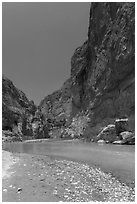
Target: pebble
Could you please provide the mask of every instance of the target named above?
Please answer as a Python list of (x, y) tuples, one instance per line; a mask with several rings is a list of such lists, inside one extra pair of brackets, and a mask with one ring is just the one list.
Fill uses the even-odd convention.
[(17, 191), (19, 194), (22, 190), (22, 188), (18, 188)]
[[(40, 159), (37, 165), (38, 165), (38, 169), (34, 170), (32, 174), (34, 181), (36, 177), (43, 177), (38, 180), (43, 181), (46, 183), (41, 182), (41, 184), (51, 185), (53, 188), (52, 194), (59, 197), (61, 202), (117, 202), (128, 202), (135, 201), (135, 189), (128, 186), (124, 183), (121, 183), (109, 173), (102, 172), (100, 168), (93, 168), (87, 164), (83, 164), (76, 162), (63, 160), (49, 159), (48, 157), (48, 161), (42, 163)], [(21, 193), (23, 188), (18, 188), (16, 193)], [(42, 165), (46, 170), (40, 170)], [(3, 189), (4, 192), (7, 192), (7, 189)], [(36, 174), (37, 170), (38, 170), (39, 174)], [(30, 175), (30, 170), (27, 174)], [(8, 186), (12, 188), (12, 185)], [(38, 164), (41, 162), (41, 165)]]

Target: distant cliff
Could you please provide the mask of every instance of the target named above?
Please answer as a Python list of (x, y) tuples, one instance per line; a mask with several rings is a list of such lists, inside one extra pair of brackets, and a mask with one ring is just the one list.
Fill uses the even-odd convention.
[[(24, 93), (20, 90), (15, 87), (11, 80), (10, 81), (7, 77), (3, 76), (2, 79), (2, 129), (5, 130), (15, 131), (17, 133), (20, 131), (23, 133), (25, 133), (26, 128), (27, 128), (24, 123), (30, 116), (30, 119), (34, 115), (37, 108), (36, 107), (33, 101), (29, 101)], [(18, 124), (21, 124), (21, 130), (19, 130), (18, 129)], [(27, 126), (27, 123), (26, 124)]]
[(55, 129), (59, 129), (58, 135), (62, 127), (64, 127), (69, 124), (71, 119), (72, 105), (71, 100), (72, 102), (71, 95), (71, 79), (68, 79), (59, 90), (56, 91), (50, 95), (46, 96), (40, 103), (39, 108), (42, 114), (44, 115), (45, 121), (47, 125), (49, 131)]

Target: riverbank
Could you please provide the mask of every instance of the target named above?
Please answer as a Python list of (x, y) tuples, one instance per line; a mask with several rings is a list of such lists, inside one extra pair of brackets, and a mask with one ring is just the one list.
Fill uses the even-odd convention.
[(13, 155), (12, 153), (5, 151), (3, 151), (2, 154), (2, 177), (3, 179), (8, 178), (11, 176), (12, 172), (8, 170), (12, 167), (10, 166), (12, 166), (17, 162), (19, 161), (19, 158), (14, 156)]
[(134, 201), (134, 188), (129, 187), (125, 184), (121, 183), (109, 174), (103, 172), (98, 168), (94, 168), (89, 165), (71, 161), (55, 159), (55, 158), (39, 155), (26, 154), (22, 154), (16, 153), (12, 154), (4, 151), (3, 156), (3, 168), (6, 162), (8, 161), (4, 159), (5, 157), (9, 158), (9, 162), (8, 170), (6, 167), (6, 176), (3, 177), (3, 191), (2, 195), (3, 201), (10, 202), (35, 202), (39, 202), (43, 201), (47, 202), (70, 201), (86, 201), (84, 202), (93, 201), (101, 201), (105, 202), (110, 201)]
[(33, 139), (29, 140), (31, 139), (27, 140), (23, 140), (22, 142), (25, 143), (37, 143), (50, 141), (59, 142), (61, 141), (64, 142), (62, 141), (67, 142), (65, 141), (69, 142), (70, 140), (70, 142), (74, 141), (78, 141), (78, 139), (57, 139), (59, 138), (55, 139), (47, 138), (49, 139)]

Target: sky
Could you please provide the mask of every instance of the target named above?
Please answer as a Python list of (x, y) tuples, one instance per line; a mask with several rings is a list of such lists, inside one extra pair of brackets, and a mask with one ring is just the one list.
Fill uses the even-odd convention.
[(82, 45), (87, 38), (89, 17), (90, 2), (59, 2), (61, 3), (53, 2), (3, 2), (2, 7), (2, 73), (11, 80), (13, 81), (14, 85), (25, 93), (29, 100), (33, 100), (37, 106), (44, 97), (59, 89), (70, 76), (71, 66), (71, 58), (76, 48)]

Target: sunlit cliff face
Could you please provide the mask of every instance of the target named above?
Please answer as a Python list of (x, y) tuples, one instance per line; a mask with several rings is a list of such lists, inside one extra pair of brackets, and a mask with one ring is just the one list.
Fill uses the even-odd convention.
[(134, 16), (135, 10), (134, 3), (92, 3), (91, 5), (88, 35), (88, 39), (81, 47), (77, 48), (73, 56), (71, 61), (72, 97), (73, 106), (77, 108), (77, 112), (82, 109), (89, 109), (89, 110), (94, 118), (94, 122), (98, 122), (104, 118), (110, 117), (111, 118), (117, 117), (121, 117), (126, 114), (129, 116), (134, 113), (135, 101), (134, 92), (135, 94), (134, 84), (135, 72), (135, 61), (134, 57), (135, 51), (135, 41), (134, 37), (135, 27), (135, 20)]

